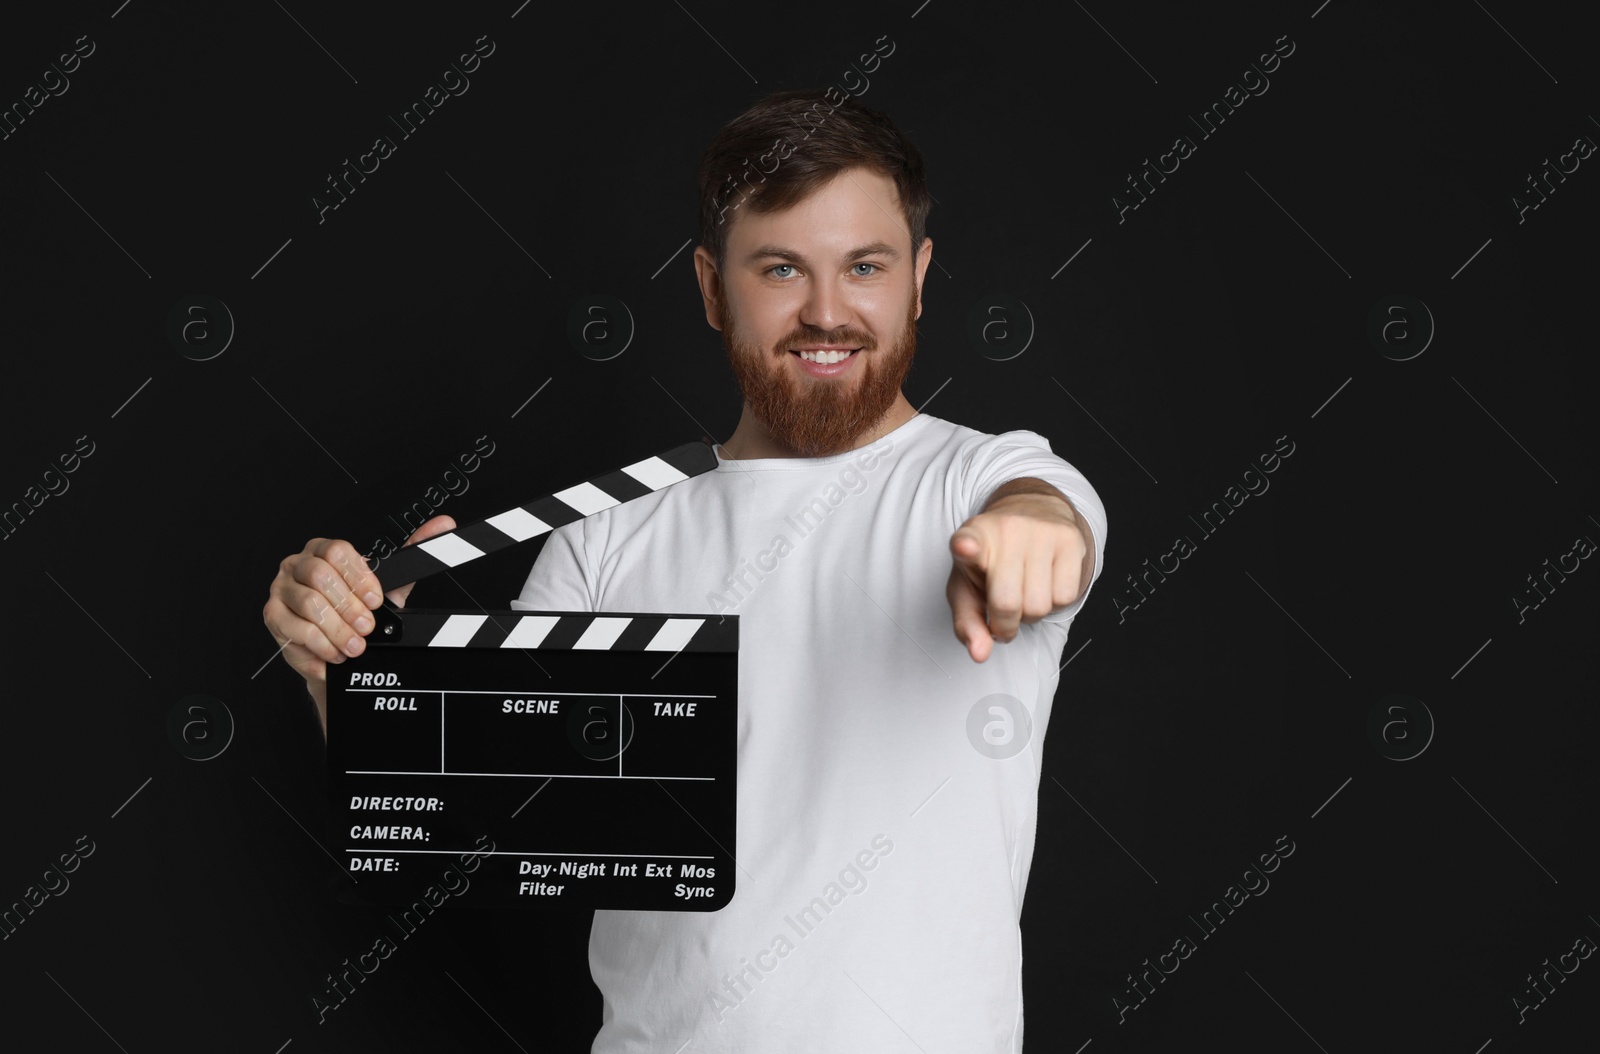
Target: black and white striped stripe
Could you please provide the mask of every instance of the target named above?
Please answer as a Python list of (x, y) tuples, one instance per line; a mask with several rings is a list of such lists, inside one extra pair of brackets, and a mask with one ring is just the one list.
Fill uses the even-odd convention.
[(378, 574), (385, 590), (422, 579), (540, 535), (603, 510), (655, 492), (716, 467), (717, 458), (709, 443), (701, 441), (682, 445), (541, 498), (399, 550), (379, 562)]
[(403, 614), (403, 639), (382, 641), (426, 648), (515, 649), (633, 652), (732, 651), (737, 649), (737, 619), (688, 614), (610, 614), (602, 612), (497, 612), (408, 609)]

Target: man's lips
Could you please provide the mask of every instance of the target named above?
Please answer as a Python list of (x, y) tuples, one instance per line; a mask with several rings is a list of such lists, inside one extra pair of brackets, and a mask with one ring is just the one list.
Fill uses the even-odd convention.
[(858, 348), (850, 349), (843, 348), (834, 350), (824, 350), (818, 354), (835, 357), (832, 362), (820, 362), (815, 359), (809, 359), (802, 355), (800, 349), (792, 349), (790, 353), (800, 361), (800, 370), (816, 377), (829, 377), (840, 376), (852, 368), (855, 360), (862, 349)]

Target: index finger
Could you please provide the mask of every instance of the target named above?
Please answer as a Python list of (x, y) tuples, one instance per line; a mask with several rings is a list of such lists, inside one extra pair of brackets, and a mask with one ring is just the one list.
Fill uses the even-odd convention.
[(377, 609), (382, 604), (382, 584), (366, 562), (349, 542), (339, 539), (327, 540), (313, 552), (336, 570), (352, 593), (370, 609)]

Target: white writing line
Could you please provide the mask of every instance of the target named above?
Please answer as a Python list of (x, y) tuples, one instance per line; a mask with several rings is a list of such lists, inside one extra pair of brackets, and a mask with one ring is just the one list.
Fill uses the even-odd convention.
[(430, 776), (473, 776), (539, 778), (610, 779), (660, 779), (690, 781), (715, 781), (717, 777), (703, 776), (662, 776), (607, 774), (555, 774), (533, 773), (479, 772), (463, 772), (455, 771), (447, 772), (392, 770), (345, 770), (347, 774), (407, 775)]
[[(641, 854), (532, 852), (510, 851), (497, 849), (492, 853), (483, 853), (475, 855), (540, 856), (571, 857), (606, 857), (652, 859), (717, 859), (712, 855)], [(459, 854), (467, 851), (459, 850), (385, 849), (380, 850), (385, 855), (407, 853), (446, 854)], [(348, 853), (374, 853), (374, 849), (369, 847), (365, 849), (347, 849)]]
[[(342, 689), (347, 692), (386, 692), (390, 694), (403, 693), (428, 693), (514, 695), (519, 693), (490, 690), (471, 690), (408, 688), (395, 687), (385, 688), (347, 687)], [(717, 695), (672, 694), (662, 693), (641, 693), (555, 692), (544, 690), (534, 694), (551, 697), (559, 695), (572, 696), (627, 697), (674, 698), (717, 699)]]

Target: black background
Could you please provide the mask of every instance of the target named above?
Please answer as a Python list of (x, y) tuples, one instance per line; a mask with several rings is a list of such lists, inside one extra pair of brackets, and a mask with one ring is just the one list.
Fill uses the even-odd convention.
[[(316, 716), (260, 620), (277, 562), (320, 534), (370, 544), (482, 435), (496, 450), (441, 511), (472, 520), (702, 434), (731, 435), (740, 401), (693, 282), (697, 159), (716, 129), (769, 90), (839, 85), (892, 116), (928, 159), (934, 246), (908, 400), (983, 432), (1035, 429), (1095, 484), (1111, 519), (1105, 570), (1067, 645), (1040, 793), (1038, 842), (1023, 919), (1028, 1050), (1084, 1050), (1562, 1050), (1594, 1029), (1600, 960), (1589, 959), (1519, 1025), (1527, 974), (1600, 931), (1593, 838), (1596, 588), (1587, 561), (1518, 622), (1525, 577), (1600, 533), (1593, 469), (1595, 239), (1600, 159), (1585, 161), (1535, 210), (1525, 179), (1599, 129), (1591, 7), (1573, 4), (1023, 5), (901, 2), (849, 8), (728, 4), (453, 6), (103, 3), (8, 13), (0, 44), (0, 102), (8, 106), (83, 34), (96, 44), (70, 82), (0, 145), (6, 363), (4, 509), (87, 435), (95, 452), (0, 545), (7, 593), (3, 901), (9, 905), (84, 833), (96, 850), (0, 949), (6, 1033), (62, 1050), (586, 1050), (600, 1017), (585, 958), (587, 917), (444, 909), (320, 1026), (310, 1001), (342, 959), (367, 951), (386, 922), (333, 899), (317, 842), (325, 777)], [(436, 114), (321, 224), (311, 197), (485, 33), (497, 49)], [(1119, 1025), (1127, 974), (1166, 950), (1282, 834), (1297, 846), (1270, 883)], [(1120, 615), (1114, 598), (1282, 435), (1296, 451), (1141, 607)], [(1252, 97), (1135, 211), (1124, 183), (1283, 36), (1296, 48)], [(532, 547), (420, 585), (411, 605), (506, 605), (532, 564)], [(238, 726), (226, 752), (203, 764), (181, 756), (166, 734), (168, 713), (193, 692), (223, 701)], [(238, 330), (220, 356), (192, 362), (166, 336), (168, 312), (196, 293), (224, 301)], [(596, 362), (566, 338), (572, 306), (595, 294), (623, 300), (637, 330), (625, 353)], [(1381, 757), (1365, 730), (1374, 705), (1398, 692), (1437, 723), (1426, 751), (1404, 763)], [(1022, 300), (1036, 330), (1025, 352), (999, 362), (965, 334), (995, 294)], [(1437, 332), (1414, 358), (1420, 329), (1385, 352), (1367, 336), (1368, 313), (1395, 293), (1425, 302)], [(887, 35), (896, 49), (864, 83), (850, 65)]]

